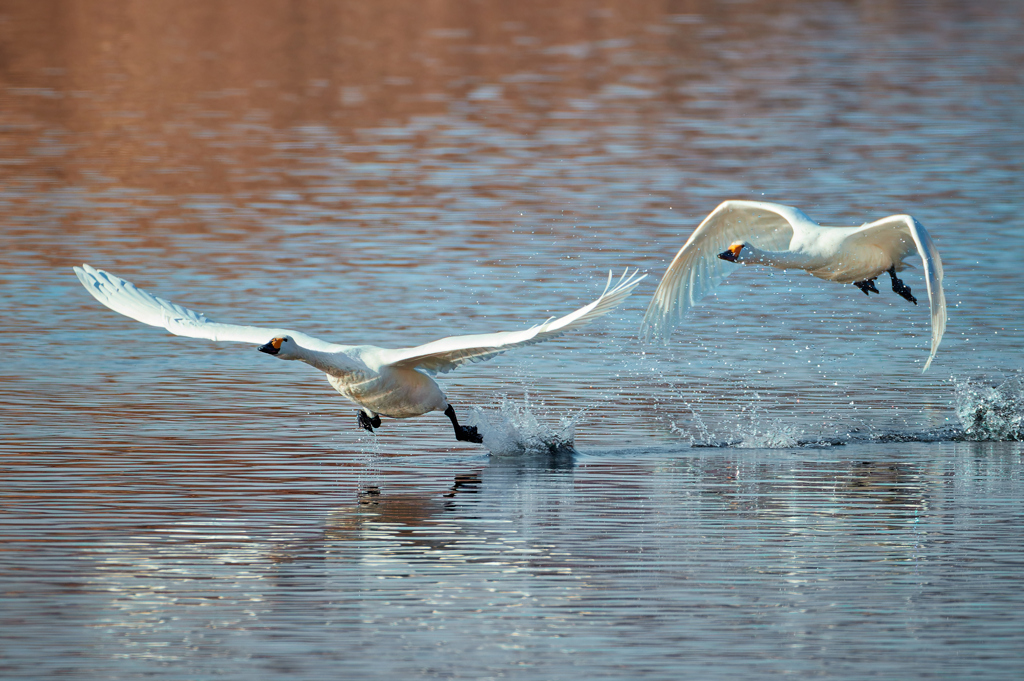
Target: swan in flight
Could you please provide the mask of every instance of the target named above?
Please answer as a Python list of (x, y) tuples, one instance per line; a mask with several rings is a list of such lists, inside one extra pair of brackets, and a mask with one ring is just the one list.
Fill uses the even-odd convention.
[(896, 273), (912, 266), (903, 259), (914, 254), (921, 256), (929, 300), (932, 330), (930, 355), (923, 369), (928, 370), (942, 339), (947, 319), (946, 304), (942, 286), (943, 270), (939, 255), (928, 233), (920, 223), (909, 215), (894, 215), (857, 227), (831, 227), (818, 225), (798, 209), (774, 203), (739, 200), (729, 200), (720, 204), (696, 229), (675, 257), (662, 279), (650, 303), (641, 326), (641, 336), (647, 340), (660, 335), (666, 340), (685, 313), (735, 269), (732, 264), (764, 265), (781, 269), (801, 269), (824, 280), (855, 285), (866, 294), (879, 292), (874, 282), (883, 273), (890, 274), (893, 291), (916, 305), (917, 300)]
[(203, 315), (155, 296), (112, 274), (85, 265), (73, 268), (84, 287), (101, 303), (113, 310), (148, 325), (161, 327), (178, 336), (258, 344), (258, 350), (283, 360), (300, 360), (325, 373), (330, 384), (342, 395), (361, 407), (358, 413), (358, 425), (371, 432), (381, 424), (380, 417), (407, 418), (441, 410), (451, 420), (457, 440), (481, 443), (482, 439), (476, 428), (459, 425), (453, 408), (438, 385), (430, 376), (451, 371), (464, 363), (485, 361), (511, 349), (552, 339), (567, 331), (577, 329), (608, 313), (624, 301), (646, 276), (626, 270), (613, 287), (611, 272), (605, 290), (595, 301), (569, 314), (520, 331), (447, 337), (418, 347), (390, 349), (366, 345), (353, 346), (333, 344), (296, 331), (212, 322)]

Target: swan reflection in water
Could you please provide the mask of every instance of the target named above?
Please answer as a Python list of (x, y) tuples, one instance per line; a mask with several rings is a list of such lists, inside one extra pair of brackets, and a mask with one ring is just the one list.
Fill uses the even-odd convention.
[[(543, 612), (544, 633), (579, 620), (580, 612), (615, 615), (608, 597), (625, 578), (649, 594), (676, 593), (678, 607), (692, 614), (704, 606), (689, 601), (695, 587), (711, 589), (722, 580), (722, 566), (740, 566), (731, 572), (734, 587), (761, 589), (760, 575), (769, 574), (793, 588), (817, 583), (829, 575), (857, 577), (863, 563), (845, 560), (853, 548), (875, 560), (906, 566), (932, 538), (915, 521), (927, 512), (930, 482), (942, 477), (899, 456), (871, 464), (859, 459), (809, 461), (805, 452), (723, 450), (710, 456), (705, 449), (690, 457), (608, 459), (569, 454), (493, 459), (466, 468), (430, 492), (389, 484), (362, 490), (349, 502), (325, 512), (277, 514), (270, 524), (264, 516), (195, 519), (147, 528), (92, 555), (82, 588), (103, 595), (94, 608), (110, 621), (105, 634), (154, 645), (198, 638), (210, 620), (221, 630), (240, 632), (284, 621), (316, 630), (321, 624), (375, 638), (397, 624), (410, 623), (403, 631), (418, 636), (421, 621), (447, 627), (452, 635), (472, 637), (479, 612), (511, 631), (532, 632)], [(654, 466), (667, 475), (650, 475)]]
[(410, 560), (439, 557), (444, 552), (443, 560), (502, 562), (531, 569), (568, 569), (563, 561), (546, 557), (547, 549), (536, 546), (534, 538), (546, 522), (566, 522), (552, 517), (566, 513), (571, 504), (554, 501), (562, 497), (567, 502), (574, 494), (573, 476), (575, 452), (567, 448), (548, 453), (512, 458), (492, 458), (488, 464), (456, 475), (448, 488), (442, 491), (394, 490), (371, 485), (359, 492), (355, 503), (335, 509), (328, 516), (324, 528), (325, 552), (330, 553), (334, 542), (356, 543), (365, 549), (361, 556), (362, 561)]

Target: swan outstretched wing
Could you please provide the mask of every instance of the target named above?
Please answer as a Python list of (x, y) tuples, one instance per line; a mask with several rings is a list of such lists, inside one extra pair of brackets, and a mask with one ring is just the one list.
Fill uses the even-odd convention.
[(204, 315), (153, 295), (110, 273), (85, 265), (73, 268), (84, 287), (100, 302), (114, 311), (148, 325), (163, 328), (176, 335), (218, 341), (230, 341), (263, 344), (275, 337), (285, 335), (291, 336), (300, 346), (316, 350), (328, 350), (338, 347), (302, 333), (280, 328), (235, 325), (210, 321)]
[(521, 331), (448, 337), (416, 347), (380, 351), (379, 358), (382, 364), (399, 368), (417, 368), (429, 374), (444, 373), (452, 370), (465, 363), (484, 361), (513, 348), (530, 345), (554, 338), (568, 331), (579, 328), (606, 314), (623, 302), (646, 276), (626, 270), (613, 287), (611, 272), (605, 290), (594, 302), (558, 319), (550, 319), (541, 324)]
[(804, 226), (818, 227), (799, 209), (772, 203), (737, 200), (730, 200), (722, 203), (699, 225), (675, 257), (662, 279), (650, 303), (642, 323), (640, 334), (646, 340), (660, 336), (666, 340), (688, 310), (713, 289), (738, 266), (718, 258), (718, 254), (724, 251), (735, 241), (745, 241), (763, 250), (775, 251), (788, 249), (795, 231)]
[(916, 251), (922, 260), (925, 280), (929, 299), (931, 322), (931, 351), (923, 371), (928, 369), (942, 340), (947, 320), (947, 306), (942, 286), (943, 268), (939, 254), (927, 231), (916, 219), (909, 215), (893, 215), (863, 226), (850, 236), (846, 241), (857, 243), (869, 243), (883, 250), (895, 259), (900, 259)]

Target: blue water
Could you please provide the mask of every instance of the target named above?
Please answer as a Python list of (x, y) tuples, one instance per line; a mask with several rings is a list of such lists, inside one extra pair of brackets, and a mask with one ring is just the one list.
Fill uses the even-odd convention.
[[(88, 13), (44, 2), (0, 9), (8, 66), (0, 74), (0, 674), (5, 678), (669, 678), (1014, 678), (1024, 663), (1024, 483), (1022, 200), (1024, 193), (1024, 20), (1016, 3), (689, 3), (680, 11), (653, 3), (423, 3), (390, 9), (331, 2), (254, 3), (160, 3)], [(585, 331), (446, 374), (442, 384), (462, 419), (486, 432), (485, 447), (455, 442), (443, 415), (385, 421), (375, 436), (356, 429), (355, 409), (310, 368), (276, 361), (245, 346), (172, 337), (101, 307), (81, 287), (69, 268), (85, 261), (220, 321), (293, 327), (335, 342), (411, 346), (451, 334), (520, 329), (593, 300), (609, 271), (637, 265), (653, 275), (619, 311)], [(823, 224), (858, 224), (894, 213), (912, 213), (929, 231), (943, 259), (950, 324), (929, 372), (927, 308), (798, 275), (743, 268), (695, 310), (666, 346), (639, 344), (635, 331), (659, 276), (696, 224), (726, 197), (794, 204)], [(923, 293), (920, 269), (903, 278)]]

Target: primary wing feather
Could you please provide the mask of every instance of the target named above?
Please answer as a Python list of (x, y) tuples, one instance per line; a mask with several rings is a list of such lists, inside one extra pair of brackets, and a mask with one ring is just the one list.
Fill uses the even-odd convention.
[(301, 345), (311, 349), (329, 350), (335, 346), (303, 333), (285, 329), (227, 324), (210, 321), (202, 314), (153, 295), (129, 282), (110, 273), (85, 265), (73, 268), (84, 287), (100, 302), (114, 311), (148, 325), (163, 328), (176, 335), (218, 341), (230, 341), (263, 344), (277, 336), (288, 335)]
[(911, 223), (911, 232), (918, 247), (918, 251), (922, 258), (926, 284), (929, 296), (932, 332), (930, 354), (923, 371), (927, 371), (935, 355), (940, 344), (945, 330), (947, 319), (947, 306), (942, 286), (943, 268), (938, 251), (924, 227), (914, 219), (907, 216)]
[(805, 224), (815, 225), (806, 215), (797, 209), (775, 203), (731, 200), (722, 203), (700, 224), (677, 254), (662, 279), (650, 303), (641, 326), (641, 336), (646, 340), (659, 336), (666, 338), (681, 321), (685, 313), (726, 278), (738, 265), (719, 259), (718, 255), (736, 241), (745, 241), (763, 250), (786, 250), (794, 237), (794, 230)]
[(530, 345), (554, 338), (568, 331), (581, 327), (606, 314), (623, 302), (646, 276), (635, 271), (630, 275), (627, 270), (612, 288), (611, 276), (603, 294), (594, 302), (558, 319), (550, 319), (541, 324), (520, 331), (448, 337), (416, 347), (380, 351), (381, 364), (399, 368), (416, 368), (431, 374), (448, 372), (465, 363), (484, 361), (513, 348)]

